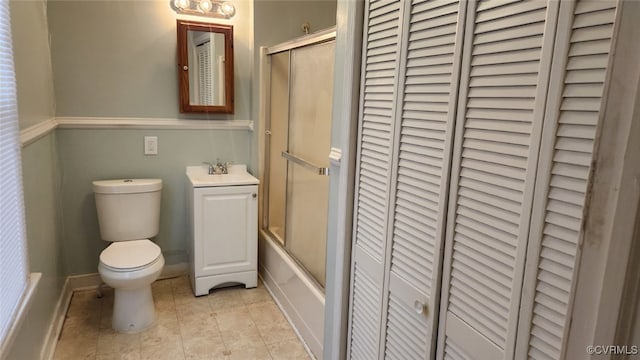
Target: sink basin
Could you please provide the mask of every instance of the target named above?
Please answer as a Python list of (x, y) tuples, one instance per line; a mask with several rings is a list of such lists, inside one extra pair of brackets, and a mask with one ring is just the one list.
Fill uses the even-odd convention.
[(186, 172), (187, 177), (193, 187), (233, 186), (242, 185), (252, 185), (259, 184), (259, 180), (247, 172), (246, 165), (242, 164), (230, 164), (228, 167), (228, 174), (212, 175), (208, 175), (208, 166), (188, 166)]

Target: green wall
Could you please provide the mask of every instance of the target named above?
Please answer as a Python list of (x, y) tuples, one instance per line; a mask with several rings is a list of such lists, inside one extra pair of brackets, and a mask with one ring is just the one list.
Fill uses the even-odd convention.
[[(252, 22), (253, 1), (243, 0), (235, 2), (236, 14), (231, 20), (202, 18), (196, 20), (234, 25), (235, 83), (235, 114), (180, 114), (178, 107), (178, 78), (176, 60), (176, 15), (165, 1), (68, 1), (48, 0), (48, 12), (57, 117), (91, 118), (95, 117), (153, 119), (230, 119), (249, 120), (251, 116), (251, 100), (253, 41)], [(57, 129), (64, 217), (64, 240), (67, 250), (66, 268), (70, 274), (96, 273), (100, 251), (108, 244), (100, 239), (91, 182), (100, 179), (152, 177), (164, 179), (160, 232), (155, 240), (162, 249), (167, 265), (186, 262), (186, 230), (184, 182), (185, 166), (217, 159), (250, 164), (251, 136), (247, 130), (135, 130), (119, 129)], [(143, 138), (146, 134), (159, 137), (159, 156), (143, 156)]]
[[(64, 264), (64, 249), (62, 241), (62, 217), (55, 134), (50, 134), (22, 148), (22, 161), (23, 183), (29, 265), (30, 271), (43, 273), (32, 304), (9, 352), (7, 359), (38, 359), (42, 349), (66, 275)], [(16, 74), (19, 120), (21, 130), (54, 117), (54, 99), (46, 11), (46, 2), (42, 0), (36, 1), (10, 1), (15, 70)]]
[(53, 82), (46, 11), (46, 2), (42, 0), (33, 1), (10, 1), (14, 62), (18, 100), (20, 130), (53, 117), (55, 109), (54, 101)]
[[(62, 184), (64, 223), (64, 238), (68, 270), (70, 274), (97, 273), (98, 257), (100, 252), (108, 243), (100, 239), (91, 181), (101, 179), (134, 178), (162, 178), (163, 183), (160, 232), (155, 240), (162, 249), (167, 264), (186, 262), (187, 235), (185, 189), (186, 184), (185, 169), (186, 165), (201, 165), (201, 161), (211, 161), (217, 158), (238, 163), (246, 163), (249, 159), (250, 132), (246, 130), (222, 131), (190, 130), (107, 130), (57, 129), (57, 134)], [(158, 136), (159, 155), (154, 156), (143, 156), (143, 139), (145, 135)]]
[(207, 114), (180, 114), (178, 103), (178, 84), (176, 14), (169, 6), (169, 1), (88, 1), (48, 0), (48, 19), (51, 36), (51, 55), (53, 67), (56, 102), (56, 116), (63, 117), (191, 118), (200, 119), (250, 119), (252, 70), (253, 39), (251, 15), (254, 2), (247, 0), (235, 1), (236, 14), (231, 20), (199, 18), (193, 20), (234, 25), (234, 51), (235, 115)]
[(63, 259), (65, 247), (61, 240), (61, 208), (55, 134), (50, 134), (22, 148), (22, 166), (29, 264), (31, 272), (42, 272), (42, 277), (37, 288), (37, 292), (23, 324), (16, 337), (7, 359), (39, 359), (66, 276)]

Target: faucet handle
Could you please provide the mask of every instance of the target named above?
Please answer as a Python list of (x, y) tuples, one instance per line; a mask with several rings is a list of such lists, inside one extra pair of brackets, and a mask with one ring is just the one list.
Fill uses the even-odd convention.
[(215, 168), (215, 173), (220, 174), (228, 174), (228, 162), (222, 163), (219, 158), (217, 158)]
[(216, 167), (213, 163), (204, 161), (201, 163), (208, 165), (208, 173), (209, 175), (213, 175), (215, 172), (215, 167)]

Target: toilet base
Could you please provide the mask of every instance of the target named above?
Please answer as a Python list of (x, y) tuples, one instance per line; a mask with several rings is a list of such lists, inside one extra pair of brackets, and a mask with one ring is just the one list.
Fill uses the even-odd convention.
[(113, 329), (119, 332), (128, 333), (134, 333), (142, 331), (152, 326), (156, 318), (154, 302), (150, 285), (133, 289), (121, 288), (114, 289), (114, 304), (112, 322)]
[(145, 267), (128, 271), (116, 271), (100, 262), (98, 266), (98, 270), (104, 282), (114, 289), (114, 304), (112, 322), (112, 328), (118, 332), (133, 333), (142, 331), (154, 324), (156, 318), (155, 309), (152, 293), (151, 285), (159, 276), (164, 266), (164, 259), (161, 255), (157, 260)]

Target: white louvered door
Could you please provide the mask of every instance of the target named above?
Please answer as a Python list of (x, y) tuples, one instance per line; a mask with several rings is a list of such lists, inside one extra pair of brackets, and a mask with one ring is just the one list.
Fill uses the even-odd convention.
[(377, 0), (365, 4), (365, 30), (363, 42), (363, 64), (360, 109), (357, 167), (354, 212), (354, 238), (352, 252), (352, 269), (348, 351), (351, 359), (369, 360), (378, 358), (382, 309), (382, 301), (387, 224), (393, 144), (394, 115), (396, 110), (397, 85), (400, 48), (400, 28), (403, 2), (399, 0)]
[(535, 197), (524, 290), (525, 295), (522, 301), (518, 344), (516, 358), (543, 359), (561, 359), (569, 324), (568, 317), (575, 278), (585, 199), (594, 145), (610, 51), (617, 2), (609, 0), (581, 0), (576, 3), (570, 2), (561, 3), (558, 41), (554, 55), (559, 60), (553, 70), (541, 149), (541, 157)]
[(462, 27), (465, 7), (457, 0), (436, 1), (415, 0), (395, 2), (386, 1), (371, 2), (368, 7), (363, 72), (363, 98), (361, 110), (359, 172), (355, 213), (355, 238), (350, 336), (350, 357), (354, 359), (428, 359), (434, 354), (434, 332), (439, 291), (441, 260), (451, 149), (462, 43)]
[(448, 359), (510, 359), (514, 357), (517, 323), (539, 147), (558, 8), (558, 1), (486, 1), (469, 3), (467, 19), (453, 161), (443, 282), (443, 293), (439, 328), (438, 357)]
[(439, 293), (442, 242), (443, 243), (450, 158), (462, 46), (462, 28), (466, 3), (455, 0), (439, 1), (414, 0), (407, 3), (405, 11), (406, 24), (400, 68), (400, 92), (396, 123), (397, 128), (392, 191), (387, 254), (387, 275), (383, 300), (386, 309), (381, 344), (385, 359), (429, 359), (434, 354), (433, 339)]

